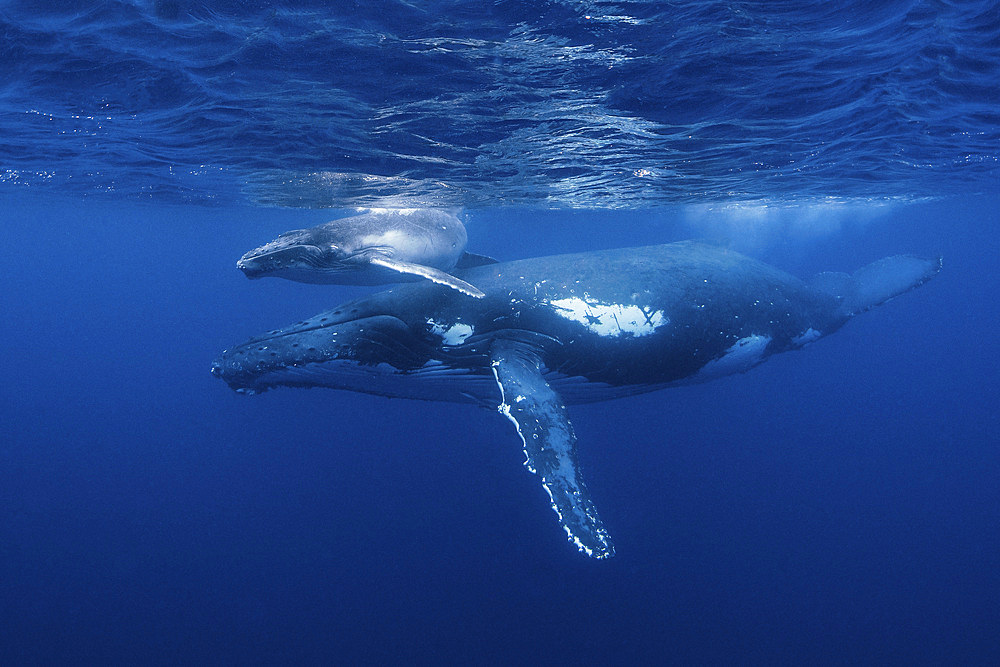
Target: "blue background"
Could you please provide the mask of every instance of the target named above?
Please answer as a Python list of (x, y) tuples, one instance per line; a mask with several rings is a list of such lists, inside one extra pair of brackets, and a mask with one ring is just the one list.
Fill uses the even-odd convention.
[[(998, 322), (998, 11), (996, 3), (767, 3), (528, 3), (324, 6), (175, 2), (0, 4), (0, 45), (11, 75), (0, 85), (0, 369), (0, 663), (393, 663), (991, 663), (1000, 660), (1000, 453)], [(504, 259), (695, 238), (719, 241), (799, 275), (847, 269), (900, 252), (945, 258), (937, 279), (853, 321), (837, 334), (734, 378), (571, 409), (586, 479), (619, 552), (607, 562), (588, 561), (565, 542), (536, 478), (523, 469), (518, 439), (503, 416), (464, 406), (316, 390), (237, 396), (208, 373), (215, 354), (253, 334), (306, 317), (367, 290), (244, 279), (234, 266), (240, 254), (281, 232), (345, 215), (349, 207), (376, 203), (463, 206), (472, 249)]]
[[(773, 661), (985, 662), (996, 656), (1000, 554), (995, 341), (996, 199), (905, 206), (872, 223), (758, 253), (783, 266), (839, 270), (902, 250), (945, 256), (945, 269), (935, 281), (864, 316), (802, 352), (779, 356), (745, 376), (571, 409), (591, 490), (619, 546), (611, 562), (587, 561), (563, 539), (536, 479), (524, 470), (516, 436), (501, 416), (467, 406), (385, 399), (332, 391), (277, 391), (255, 397), (236, 396), (207, 372), (214, 354), (244, 337), (318, 311), (360, 289), (245, 281), (232, 263), (243, 248), (311, 215), (270, 210), (101, 205), (51, 200), (9, 203), (3, 327), (2, 562), (3, 653), (11, 661), (251, 662), (452, 660)], [(580, 245), (682, 238), (690, 225), (682, 215), (566, 213), (540, 224), (533, 214), (500, 210), (470, 215), (472, 241), (505, 257)]]

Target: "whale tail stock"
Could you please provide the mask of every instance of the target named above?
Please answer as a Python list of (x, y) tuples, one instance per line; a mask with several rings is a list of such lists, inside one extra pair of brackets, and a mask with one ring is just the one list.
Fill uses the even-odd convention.
[(840, 302), (840, 310), (844, 316), (852, 316), (868, 310), (921, 285), (935, 276), (941, 270), (942, 258), (928, 259), (905, 255), (883, 258), (859, 269), (852, 274), (828, 272), (818, 274), (810, 280), (810, 285), (819, 291), (835, 296)]

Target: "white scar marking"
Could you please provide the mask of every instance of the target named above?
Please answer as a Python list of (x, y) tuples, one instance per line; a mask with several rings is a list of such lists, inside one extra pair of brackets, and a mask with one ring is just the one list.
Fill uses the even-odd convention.
[(772, 341), (771, 337), (762, 335), (753, 335), (740, 339), (725, 352), (722, 357), (709, 361), (697, 372), (696, 380), (707, 380), (735, 373), (745, 372), (762, 361), (767, 345)]
[(431, 332), (441, 336), (443, 344), (451, 346), (461, 345), (475, 330), (472, 326), (464, 323), (456, 323), (448, 327), (431, 319), (426, 322), (431, 326)]
[(505, 391), (497, 369), (501, 365), (499, 361), (495, 360), (491, 362), (491, 369), (500, 392), (501, 400), (497, 410), (513, 423), (523, 445), (522, 450), (525, 456), (524, 464), (532, 474), (537, 474), (531, 463), (530, 455), (527, 450), (527, 443), (521, 428), (520, 424), (511, 412), (511, 406), (506, 401)]
[(600, 336), (615, 337), (627, 334), (635, 336), (641, 336), (653, 333), (656, 329), (669, 323), (669, 320), (662, 311), (634, 305), (602, 303), (584, 293), (584, 298), (574, 297), (550, 300), (549, 303), (556, 308), (556, 313), (565, 318), (582, 324)]
[(810, 328), (798, 336), (792, 339), (792, 343), (797, 346), (803, 346), (814, 341), (823, 335), (822, 333), (810, 327)]

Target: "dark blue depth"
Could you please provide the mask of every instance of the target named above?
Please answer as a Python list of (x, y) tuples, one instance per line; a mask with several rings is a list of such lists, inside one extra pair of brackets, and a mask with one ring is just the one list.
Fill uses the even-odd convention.
[[(996, 199), (969, 199), (899, 207), (866, 226), (849, 222), (836, 234), (757, 246), (757, 255), (798, 273), (849, 268), (899, 251), (945, 255), (945, 271), (933, 282), (853, 321), (842, 331), (800, 352), (779, 356), (744, 376), (571, 410), (587, 477), (620, 552), (610, 562), (589, 562), (565, 541), (504, 417), (466, 406), (383, 399), (339, 392), (281, 390), (254, 397), (237, 396), (207, 373), (217, 351), (262, 330), (295, 321), (362, 290), (243, 279), (233, 264), (242, 250), (286, 227), (321, 219), (323, 214), (244, 209), (105, 205), (89, 208), (70, 201), (5, 202), (8, 249), (0, 341), (7, 352), (0, 415), (2, 439), (0, 649), (5, 662), (500, 662), (574, 662), (988, 662), (997, 657), (1000, 471), (992, 331), (1000, 315), (990, 276), (997, 270)], [(679, 212), (550, 214), (511, 209), (470, 215), (471, 242), (502, 257), (646, 242), (697, 235)]]

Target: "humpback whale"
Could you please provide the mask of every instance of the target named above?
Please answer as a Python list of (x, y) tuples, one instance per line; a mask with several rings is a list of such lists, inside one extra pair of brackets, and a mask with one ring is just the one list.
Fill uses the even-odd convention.
[(273, 276), (306, 283), (372, 285), (424, 279), (450, 287), (470, 296), (481, 298), (485, 294), (474, 286), (448, 273), (457, 267), (463, 268), (496, 262), (491, 258), (464, 252), (467, 236), (464, 226), (456, 216), (444, 211), (424, 209), (383, 209), (336, 220), (311, 228), (287, 232), (266, 244), (244, 254), (236, 265), (250, 278)]
[(268, 332), (220, 354), (211, 370), (238, 392), (254, 394), (275, 387), (330, 387), (387, 396), (474, 403), (497, 410), (514, 424), (530, 471), (537, 474), (570, 541), (590, 557), (605, 558), (614, 554), (612, 541), (592, 502), (579, 468), (575, 435), (565, 405), (615, 398), (747, 371), (778, 352), (798, 349), (840, 328), (853, 316), (927, 281), (940, 270), (940, 261), (903, 256), (885, 258), (851, 274), (823, 273), (808, 283), (762, 263), (730, 251), (693, 242), (536, 258), (476, 267), (458, 274), (484, 291), (484, 298), (473, 300), (432, 283), (407, 284), (348, 303), (288, 327)]

